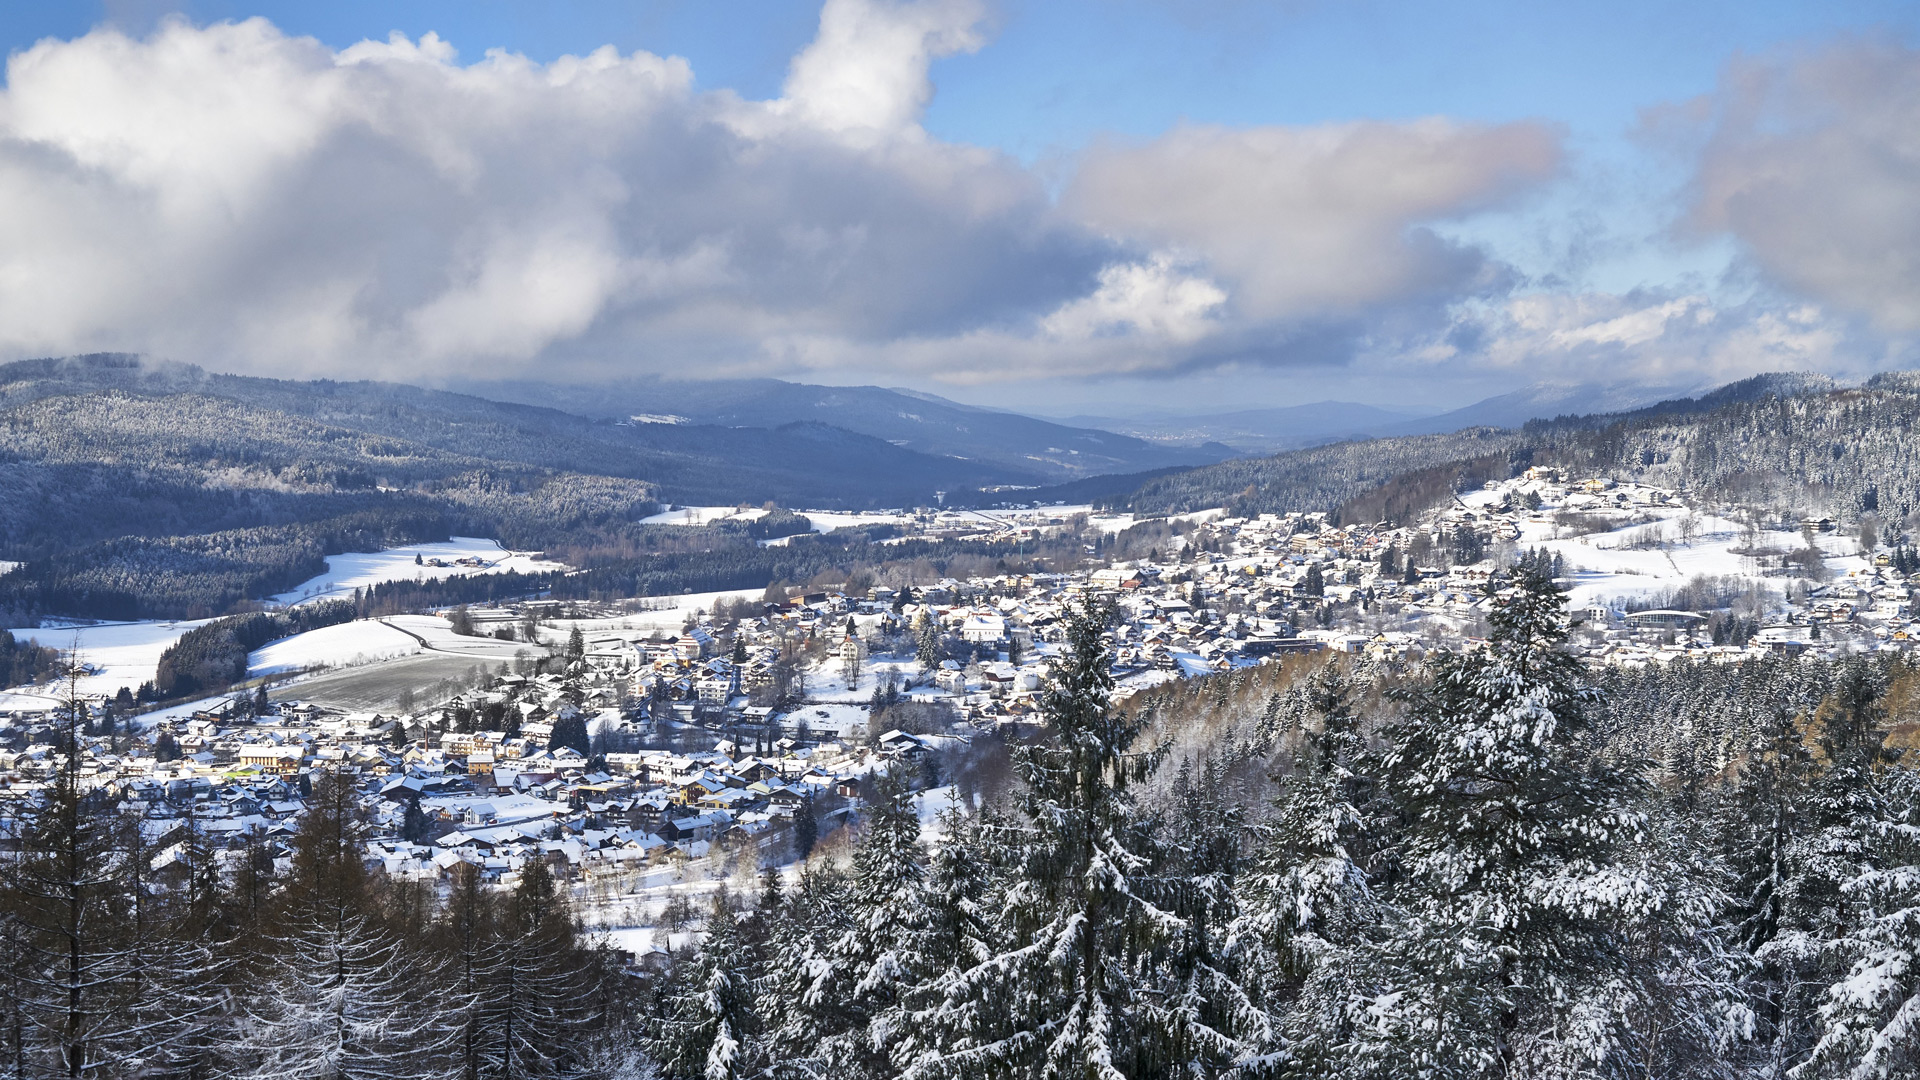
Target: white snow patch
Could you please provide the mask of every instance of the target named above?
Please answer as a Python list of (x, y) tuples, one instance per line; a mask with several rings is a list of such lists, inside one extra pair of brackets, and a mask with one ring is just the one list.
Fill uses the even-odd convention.
[(320, 668), (348, 666), (410, 655), (424, 651), (418, 641), (378, 620), (362, 620), (318, 629), (271, 643), (250, 655), (248, 674), (253, 677)]
[(701, 526), (724, 520), (752, 521), (766, 515), (767, 511), (759, 508), (747, 509), (736, 506), (680, 506), (640, 519), (641, 524)]
[[(291, 605), (317, 600), (349, 597), (356, 588), (365, 588), (388, 581), (410, 581), (504, 572), (538, 573), (568, 569), (564, 564), (535, 558), (532, 553), (509, 551), (490, 538), (455, 537), (448, 541), (404, 546), (373, 553), (352, 553), (327, 556), (329, 571), (271, 599), (272, 604)], [(457, 565), (460, 559), (473, 560), (480, 565)], [(445, 565), (430, 565), (436, 560)]]
[[(84, 696), (115, 693), (123, 686), (133, 689), (152, 679), (161, 653), (188, 631), (206, 623), (202, 621), (110, 623), (57, 629), (15, 628), (10, 631), (17, 640), (35, 639), (43, 646), (74, 651), (76, 661), (92, 670), (78, 680), (78, 692)], [(67, 691), (64, 684), (56, 688), (17, 688), (0, 694), (0, 709), (37, 709), (50, 707)]]

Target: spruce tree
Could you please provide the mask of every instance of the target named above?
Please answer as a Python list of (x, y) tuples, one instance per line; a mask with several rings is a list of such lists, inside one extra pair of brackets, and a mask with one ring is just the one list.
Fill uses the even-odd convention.
[(1240, 916), (1231, 927), (1231, 939), (1245, 971), (1246, 984), (1270, 1013), (1268, 1048), (1278, 1047), (1273, 1037), (1284, 1031), (1293, 1058), (1327, 1067), (1344, 1039), (1339, 1003), (1347, 989), (1343, 982), (1381, 915), (1371, 881), (1361, 864), (1368, 839), (1362, 807), (1374, 786), (1366, 765), (1367, 753), (1351, 703), (1353, 689), (1347, 673), (1336, 661), (1321, 667), (1304, 681), (1304, 698), (1311, 721), (1301, 727), (1289, 772), (1281, 778), (1272, 816), (1255, 830), (1255, 869), (1242, 883)]
[(1087, 605), (1068, 620), (1066, 655), (1054, 663), (1043, 706), (1049, 729), (1044, 740), (1016, 751), (1015, 763), (1028, 789), (1021, 805), (1024, 821), (1003, 826), (993, 843), (1013, 882), (1004, 894), (1006, 933), (1001, 951), (955, 978), (941, 1007), (928, 1014), (934, 1046), (907, 1071), (910, 1077), (1004, 1075), (1119, 1077), (1149, 1075), (1171, 1063), (1162, 1057), (1170, 1046), (1200, 1041), (1213, 1048), (1227, 1041), (1212, 1032), (1177, 1032), (1175, 1011), (1156, 998), (1152, 973), (1139, 965), (1141, 953), (1162, 948), (1184, 927), (1183, 920), (1152, 903), (1142, 886), (1150, 868), (1129, 787), (1150, 775), (1165, 748), (1132, 749), (1144, 726), (1142, 715), (1110, 708), (1112, 681), (1104, 637), (1106, 612)]
[(938, 667), (944, 655), (938, 626), (929, 615), (927, 609), (923, 608), (917, 618), (915, 626), (916, 650), (917, 659), (922, 669), (929, 672)]
[(1584, 739), (1597, 694), (1583, 681), (1577, 659), (1565, 652), (1564, 598), (1540, 567), (1522, 567), (1494, 595), (1489, 646), (1466, 654), (1441, 654), (1432, 661), (1432, 685), (1409, 696), (1408, 714), (1382, 764), (1399, 815), (1399, 884), (1384, 897), (1399, 913), (1384, 944), (1369, 953), (1368, 977), (1376, 989), (1350, 1011), (1363, 1019), (1352, 1039), (1352, 1067), (1387, 1076), (1536, 1077), (1630, 1067), (1628, 1041), (1616, 1018), (1625, 987), (1625, 937), (1645, 912), (1651, 887), (1617, 859), (1623, 848), (1645, 841), (1644, 783), (1637, 773), (1594, 759)]
[(783, 1032), (784, 1044), (811, 1061), (824, 1073), (847, 1078), (887, 1076), (891, 1044), (900, 1037), (900, 989), (924, 981), (926, 958), (914, 949), (929, 922), (922, 890), (926, 859), (919, 842), (919, 822), (904, 772), (890, 770), (875, 777), (867, 809), (867, 831), (853, 854), (843, 922), (836, 926), (818, 955), (807, 961), (804, 985), (797, 987), (792, 1020)]
[(739, 936), (737, 925), (723, 894), (717, 897), (697, 959), (681, 972), (666, 996), (666, 1014), (651, 1025), (647, 1046), (669, 1080), (735, 1080), (758, 1073), (765, 1059), (755, 963)]

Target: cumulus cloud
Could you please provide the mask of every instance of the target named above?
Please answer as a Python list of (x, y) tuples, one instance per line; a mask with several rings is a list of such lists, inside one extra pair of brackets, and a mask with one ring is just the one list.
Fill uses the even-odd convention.
[(1439, 238), (1427, 225), (1500, 203), (1552, 176), (1559, 159), (1558, 134), (1541, 125), (1525, 123), (1486, 127), (1429, 119), (1405, 124), (1359, 123), (1303, 128), (1183, 127), (1142, 146), (1105, 146), (1088, 155), (1071, 187), (1067, 202), (1085, 219), (1123, 238), (1193, 254), (1234, 286), (1235, 307), (1253, 320), (1278, 320), (1364, 314), (1383, 304), (1454, 299), (1482, 288), (1497, 271), (1481, 251)]
[(1872, 319), (1883, 330), (1899, 334), (1920, 333), (1920, 52), (1882, 41), (1841, 44), (1797, 59), (1743, 62), (1735, 66), (1709, 106), (1717, 112), (1698, 171), (1691, 225), (1732, 233), (1770, 280), (1795, 293)]
[(913, 130), (934, 93), (927, 70), (932, 59), (978, 49), (985, 42), (979, 26), (986, 12), (979, 0), (936, 0), (904, 8), (882, 8), (865, 0), (828, 0), (822, 9), (818, 37), (793, 60), (780, 111), (796, 113), (822, 128), (868, 141)]
[(991, 150), (940, 141), (921, 128), (935, 59), (983, 46), (980, 0), (828, 0), (816, 40), (796, 57), (779, 100), (697, 91), (685, 60), (606, 49), (541, 65), (501, 51), (467, 64), (437, 36), (362, 43), (338, 52), (258, 20), (202, 26), (171, 20), (141, 39), (105, 27), (72, 41), (45, 41), (11, 58), (0, 102), (0, 352), (17, 356), (97, 349), (143, 350), (231, 370), (426, 379), (464, 375), (892, 371), (958, 381), (1187, 369), (1234, 360), (1343, 359), (1359, 341), (1465, 300), (1502, 293), (1505, 270), (1476, 248), (1438, 238), (1428, 225), (1510, 200), (1557, 169), (1558, 134), (1538, 125), (1473, 126), (1441, 120), (1233, 130), (1187, 127), (1138, 146), (1102, 145), (1075, 165), (1063, 199), (1035, 172)]

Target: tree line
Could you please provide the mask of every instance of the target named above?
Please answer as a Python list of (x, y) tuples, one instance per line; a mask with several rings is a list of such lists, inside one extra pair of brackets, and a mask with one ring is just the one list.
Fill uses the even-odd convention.
[(151, 685), (142, 688), (142, 696), (151, 700), (185, 699), (219, 693), (247, 678), (248, 655), (275, 640), (327, 626), (353, 621), (357, 613), (353, 602), (327, 601), (298, 606), (278, 612), (256, 612), (218, 619), (188, 631), (161, 653)]
[(445, 888), (376, 874), (365, 861), (370, 828), (352, 778), (320, 773), (296, 834), (282, 847), (256, 832), (239, 851), (223, 851), (191, 823), (174, 835), (154, 837), (138, 814), (83, 783), (74, 748), (78, 725), (67, 724), (64, 763), (44, 790), (6, 807), (19, 849), (0, 865), (0, 1068), (14, 1077), (491, 1078), (630, 1075), (629, 1026), (641, 985), (576, 932), (565, 892), (541, 860), (529, 862), (510, 891), (487, 887), (471, 864), (456, 865)]
[(60, 671), (60, 650), (44, 646), (34, 639), (19, 640), (9, 631), (0, 628), (0, 688), (27, 684), (50, 677)]

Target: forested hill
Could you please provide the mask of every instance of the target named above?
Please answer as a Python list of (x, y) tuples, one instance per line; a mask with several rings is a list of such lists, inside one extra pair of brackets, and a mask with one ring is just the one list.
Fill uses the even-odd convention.
[(773, 379), (676, 381), (653, 379), (571, 387), (526, 382), (479, 384), (472, 389), (486, 398), (540, 403), (585, 416), (623, 418), (637, 413), (666, 414), (689, 419), (692, 423), (774, 428), (797, 420), (824, 423), (870, 435), (919, 452), (985, 462), (1041, 475), (1059, 484), (1102, 474), (1132, 473), (1210, 463), (1237, 454), (1218, 442), (1191, 446), (1168, 445), (1110, 431), (1066, 425), (1017, 414), (968, 406), (934, 396), (870, 386), (830, 387), (791, 383)]
[[(156, 364), (131, 356), (103, 355), (0, 365), (0, 416), (28, 442), (0, 444), (0, 454), (35, 459), (38, 444), (61, 438), (48, 411), (72, 415), (84, 405), (50, 406), (48, 399), (138, 400), (148, 430), (170, 429), (189, 458), (284, 468), (337, 460), (341, 451), (373, 450), (363, 473), (386, 475), (389, 458), (412, 458), (429, 451), (465, 459), (643, 481), (667, 502), (777, 501), (794, 505), (895, 506), (931, 501), (933, 492), (979, 485), (1038, 483), (1039, 473), (908, 451), (885, 441), (810, 421), (763, 428), (623, 423), (398, 384), (289, 381), (209, 374), (191, 366)], [(117, 438), (116, 451), (138, 454), (138, 446)], [(84, 446), (61, 459), (87, 458)], [(396, 487), (414, 478), (398, 471)], [(110, 426), (93, 429), (115, 438)]]
[(1626, 413), (1538, 420), (1520, 429), (1475, 428), (1449, 434), (1368, 440), (1223, 463), (1149, 481), (1126, 501), (1135, 512), (1160, 515), (1226, 505), (1244, 513), (1341, 509), (1351, 519), (1405, 516), (1445, 498), (1448, 493), (1536, 465), (1561, 466), (1575, 472), (1691, 489), (1712, 498), (1797, 512), (1843, 516), (1873, 511), (1904, 515), (1920, 508), (1920, 451), (1910, 434), (1920, 415), (1920, 372), (1882, 374), (1860, 388), (1838, 388), (1822, 376), (1795, 374), (1760, 375), (1695, 398), (1676, 399)]
[(861, 508), (932, 504), (937, 492), (1036, 483), (1041, 477), (1000, 466), (924, 454), (824, 424), (803, 421), (769, 429), (622, 423), (406, 386), (241, 378), (117, 354), (0, 365), (0, 559), (27, 564), (0, 578), (0, 612), (23, 618), (55, 614), (130, 617), (208, 615), (287, 588), (324, 569), (324, 555), (464, 534), (492, 536), (515, 548), (541, 549), (628, 525), (663, 501)]

